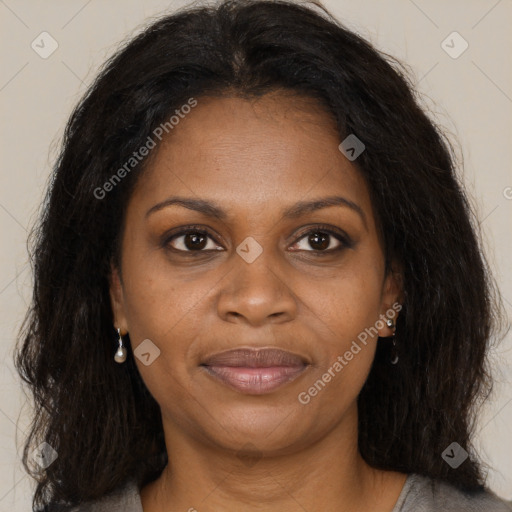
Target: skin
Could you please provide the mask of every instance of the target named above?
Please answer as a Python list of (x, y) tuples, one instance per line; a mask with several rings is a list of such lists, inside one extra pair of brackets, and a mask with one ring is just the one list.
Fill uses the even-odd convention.
[[(357, 511), (391, 512), (407, 475), (368, 467), (357, 449), (357, 397), (368, 375), (378, 340), (373, 337), (308, 404), (299, 403), (298, 394), (309, 389), (350, 347), (364, 329), (374, 325), (401, 297), (400, 274), (394, 271), (385, 276), (383, 251), (367, 187), (356, 167), (338, 150), (340, 139), (333, 118), (314, 100), (275, 93), (251, 100), (231, 97), (198, 99), (198, 104), (164, 139), (135, 188), (128, 205), (123, 236), (121, 269), (112, 268), (110, 293), (116, 326), (129, 333), (133, 349), (148, 338), (160, 349), (160, 355), (148, 367), (135, 358), (142, 378), (161, 407), (169, 463), (159, 478), (140, 490), (144, 512), (208, 511)], [(206, 356), (235, 347), (278, 347), (303, 356), (311, 363), (299, 378), (266, 395), (245, 395), (212, 378), (199, 365)], [(282, 218), (282, 211), (300, 202), (338, 195), (358, 205), (363, 215), (343, 204), (306, 212), (297, 218)], [(223, 220), (176, 204), (146, 215), (149, 210), (174, 195), (213, 202), (227, 214)], [(211, 231), (200, 253), (182, 235), (170, 241), (164, 235), (192, 224)], [(308, 242), (307, 232), (321, 225), (340, 230), (352, 240), (348, 246), (331, 234), (324, 249)], [(250, 264), (235, 251), (248, 236), (256, 240), (264, 252)], [(390, 328), (380, 325), (379, 336), (391, 336)], [(317, 253), (338, 247), (342, 250), (321, 255)]]

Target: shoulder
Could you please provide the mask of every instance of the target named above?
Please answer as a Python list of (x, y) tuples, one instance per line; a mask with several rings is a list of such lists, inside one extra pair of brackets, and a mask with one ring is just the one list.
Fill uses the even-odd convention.
[(43, 512), (143, 512), (138, 486), (134, 480), (130, 480), (123, 486), (113, 491), (99, 500), (91, 501), (72, 507), (66, 507), (59, 505), (51, 505), (45, 508)]
[(430, 478), (411, 473), (408, 478), (393, 512), (512, 512), (512, 504), (502, 500), (490, 491), (465, 492), (448, 483), (434, 480)]

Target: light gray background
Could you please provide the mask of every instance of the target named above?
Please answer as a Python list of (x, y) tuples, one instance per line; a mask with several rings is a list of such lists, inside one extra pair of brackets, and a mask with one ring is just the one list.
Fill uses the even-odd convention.
[[(29, 510), (33, 484), (20, 467), (19, 458), (30, 411), (12, 364), (14, 340), (29, 301), (31, 280), (26, 250), (27, 232), (34, 220), (68, 115), (95, 75), (98, 67), (121, 41), (138, 31), (154, 17), (189, 2), (146, 0), (47, 0), (43, 1), (0, 0), (1, 66), (0, 77), (1, 137), (0, 214), (1, 239), (0, 268), (0, 475), (0, 511), (19, 512)], [(464, 179), (473, 198), (484, 234), (487, 252), (504, 297), (509, 320), (512, 307), (511, 236), (512, 176), (510, 169), (512, 133), (511, 44), (512, 1), (508, 0), (367, 0), (361, 1), (325, 0), (325, 5), (348, 26), (374, 43), (381, 49), (403, 60), (411, 66), (423, 103), (440, 124), (459, 141), (465, 168)], [(512, 337), (510, 333), (491, 354), (496, 381), (496, 390), (479, 421), (477, 444), (490, 467), (489, 484), (496, 493), (512, 500)], [(446, 53), (440, 43), (455, 30), (469, 43), (468, 49), (455, 60)], [(30, 46), (44, 30), (58, 42), (58, 49), (46, 59), (41, 58)], [(448, 39), (456, 51), (461, 45)]]

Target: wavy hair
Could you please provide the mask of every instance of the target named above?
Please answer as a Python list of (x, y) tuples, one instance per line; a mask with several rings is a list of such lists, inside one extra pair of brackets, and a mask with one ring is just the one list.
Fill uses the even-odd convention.
[[(112, 358), (117, 346), (109, 295), (110, 264), (119, 265), (125, 210), (132, 190), (147, 166), (146, 158), (101, 200), (95, 194), (147, 139), (149, 135), (190, 97), (224, 95), (251, 98), (276, 90), (317, 99), (337, 123), (340, 140), (353, 133), (367, 146), (354, 164), (365, 179), (384, 244), (387, 272), (393, 260), (402, 268), (404, 304), (396, 325), (400, 364), (390, 366), (385, 343), (379, 343), (373, 366), (359, 397), (359, 449), (366, 462), (376, 468), (422, 474), (470, 490), (485, 486), (481, 463), (471, 444), (477, 408), (492, 388), (486, 355), (500, 316), (500, 298), (481, 249), (478, 224), (457, 172), (455, 154), (448, 139), (421, 107), (406, 67), (345, 27), (316, 2), (226, 0), (209, 6), (194, 6), (160, 18), (132, 38), (109, 59), (70, 116), (39, 219), (30, 236), (30, 253), (34, 274), (33, 300), (19, 334), (15, 357), (16, 368), (30, 390), (36, 410), (22, 457), (26, 469), (37, 482), (32, 507), (46, 510), (49, 504), (73, 505), (98, 498), (134, 479), (142, 486), (158, 476), (167, 462), (160, 408), (147, 389), (132, 358), (118, 366)], [(43, 472), (30, 463), (30, 451), (44, 440), (58, 452), (58, 458)], [(455, 440), (471, 455), (456, 471), (442, 461), (441, 452)]]

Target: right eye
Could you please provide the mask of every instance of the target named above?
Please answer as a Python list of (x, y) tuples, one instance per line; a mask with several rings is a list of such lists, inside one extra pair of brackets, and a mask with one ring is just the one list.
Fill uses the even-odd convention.
[(223, 250), (223, 248), (217, 245), (212, 236), (209, 232), (203, 229), (191, 228), (187, 228), (175, 233), (171, 236), (166, 238), (164, 245), (174, 251), (188, 253), (195, 253)]

